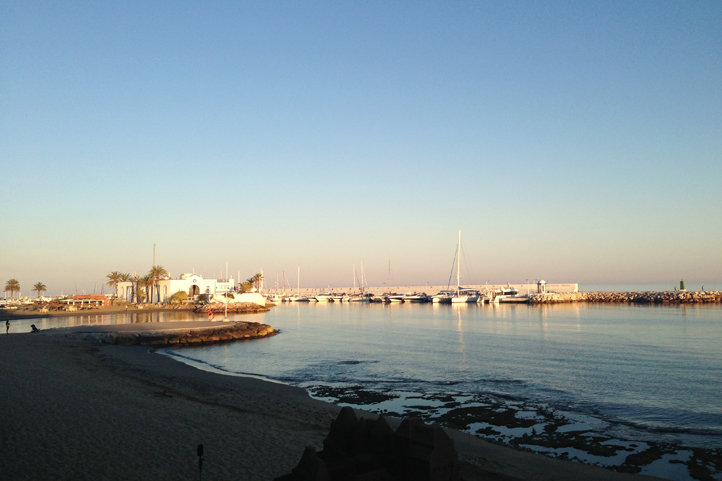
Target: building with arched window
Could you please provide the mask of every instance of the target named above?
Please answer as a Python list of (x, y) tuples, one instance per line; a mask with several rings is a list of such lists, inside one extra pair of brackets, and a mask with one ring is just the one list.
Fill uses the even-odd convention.
[[(157, 303), (164, 303), (176, 293), (182, 291), (187, 293), (190, 299), (200, 295), (214, 295), (234, 292), (235, 288), (235, 283), (234, 279), (204, 279), (202, 276), (193, 274), (183, 274), (177, 279), (173, 279), (167, 278), (159, 280), (158, 285), (153, 287), (151, 290), (152, 299), (146, 298), (146, 302)], [(135, 297), (134, 291), (137, 287), (136, 283), (130, 282), (119, 282), (117, 288), (117, 297), (124, 300), (133, 301)]]

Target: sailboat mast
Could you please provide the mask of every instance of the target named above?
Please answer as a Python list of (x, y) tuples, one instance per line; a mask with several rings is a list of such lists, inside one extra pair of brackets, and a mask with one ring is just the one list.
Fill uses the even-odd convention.
[(298, 297), (300, 297), (300, 264), (298, 267), (298, 275), (297, 286)]
[(457, 295), (460, 290), (460, 267), (461, 245), (461, 230), (459, 230), (458, 251), (459, 251), (457, 257)]
[(353, 288), (354, 292), (356, 288), (356, 277), (355, 264), (353, 264)]
[(365, 275), (362, 262), (361, 263), (362, 276), (361, 279), (361, 293), (364, 294), (365, 292), (365, 285), (366, 281), (365, 279)]
[(388, 270), (388, 289), (389, 295), (391, 292), (390, 280), (391, 278), (391, 268), (390, 259), (388, 262), (389, 265)]

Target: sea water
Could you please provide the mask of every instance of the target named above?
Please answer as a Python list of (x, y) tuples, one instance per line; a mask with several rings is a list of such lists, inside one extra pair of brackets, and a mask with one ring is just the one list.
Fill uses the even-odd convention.
[(424, 393), (445, 391), (464, 394), (490, 394), (508, 399), (548, 404), (556, 409), (592, 415), (613, 425), (623, 425), (643, 439), (663, 439), (695, 447), (722, 447), (722, 305), (651, 306), (595, 304), (563, 304), (547, 306), (505, 305), (366, 304), (346, 303), (283, 303), (262, 316), (263, 322), (281, 330), (280, 335), (253, 342), (177, 350), (182, 356), (227, 372), (260, 376), (296, 385), (315, 383), (356, 383), (370, 389)]
[[(246, 342), (171, 350), (174, 357), (229, 374), (250, 375), (303, 387), (316, 397), (340, 404), (398, 415), (429, 413), (430, 420), (441, 420), (455, 407), (489, 406), (498, 411), (511, 408), (517, 417), (535, 420), (532, 426), (494, 426), (484, 422), (471, 423), (464, 429), (473, 434), (541, 452), (605, 466), (619, 465), (629, 454), (641, 452), (656, 442), (680, 447), (646, 466), (641, 472), (676, 479), (691, 479), (678, 461), (702, 462), (691, 458), (689, 448), (722, 449), (722, 305), (683, 305), (665, 306), (628, 304), (476, 305), (322, 303), (282, 303), (266, 313), (228, 316), (235, 320), (262, 322), (281, 330), (280, 335)], [(601, 436), (619, 449), (603, 458), (576, 448), (547, 448), (524, 442), (525, 436), (543, 431), (550, 419), (564, 420), (556, 426), (557, 433), (589, 431), (581, 436)], [(194, 318), (189, 313), (163, 312), (61, 318), (33, 321), (41, 328), (92, 323), (159, 322)], [(30, 321), (13, 321), (13, 329), (28, 330)], [(359, 401), (358, 390), (363, 390), (365, 401)], [(338, 393), (353, 388), (355, 395)]]
[[(453, 409), (485, 406), (496, 411), (510, 410), (518, 418), (537, 419), (529, 425), (500, 426), (482, 422), (468, 424), (462, 429), (485, 438), (556, 456), (609, 467), (619, 466), (630, 456), (661, 445), (661, 459), (639, 464), (642, 473), (680, 480), (692, 479), (685, 464), (702, 464), (704, 455), (693, 457), (689, 448), (721, 449), (722, 445), (722, 305), (655, 306), (627, 304), (479, 305), (316, 303), (285, 303), (260, 316), (238, 318), (262, 321), (282, 331), (277, 337), (219, 346), (174, 349), (174, 356), (227, 373), (257, 376), (306, 388), (315, 398), (398, 416), (423, 414), (427, 421), (443, 422)], [(549, 423), (556, 425), (556, 435), (574, 434), (573, 445), (578, 447), (581, 437), (598, 438), (596, 448), (612, 445), (615, 450), (600, 457), (588, 442), (579, 447), (550, 448), (526, 442), (527, 437), (544, 431)], [(706, 451), (709, 472), (722, 479), (714, 464), (722, 465), (719, 451)]]

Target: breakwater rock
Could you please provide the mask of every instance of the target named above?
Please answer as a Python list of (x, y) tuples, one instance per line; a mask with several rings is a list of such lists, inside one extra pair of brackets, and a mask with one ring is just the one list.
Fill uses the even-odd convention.
[(630, 303), (653, 304), (685, 304), (708, 303), (722, 303), (722, 291), (646, 291), (642, 292), (583, 292), (561, 293), (531, 294), (529, 304), (543, 304), (577, 302), (602, 303)]
[(180, 323), (161, 323), (130, 325), (111, 326), (101, 325), (43, 331), (48, 334), (93, 341), (105, 344), (124, 345), (167, 346), (205, 345), (260, 338), (271, 336), (280, 332), (268, 325), (250, 322), (203, 322), (204, 326), (178, 327)]
[(213, 312), (214, 314), (223, 313), (226, 311), (230, 313), (254, 313), (265, 312), (270, 310), (268, 307), (253, 303), (247, 302), (237, 302), (225, 304), (226, 303), (213, 302), (215, 303), (206, 304), (195, 309), (194, 312), (199, 313), (204, 313)]

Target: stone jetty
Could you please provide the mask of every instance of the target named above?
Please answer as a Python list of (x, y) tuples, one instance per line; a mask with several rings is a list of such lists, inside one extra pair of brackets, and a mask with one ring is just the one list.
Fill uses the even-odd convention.
[(529, 300), (529, 304), (545, 304), (579, 302), (598, 303), (628, 303), (651, 304), (691, 304), (714, 303), (722, 303), (722, 292), (718, 291), (647, 291), (643, 292), (582, 292), (531, 294)]
[(213, 303), (206, 304), (194, 309), (194, 312), (199, 313), (205, 313), (212, 312), (215, 314), (227, 312), (230, 313), (257, 313), (269, 311), (269, 307), (259, 305), (254, 303), (246, 302), (238, 302), (225, 304), (221, 302), (215, 302)]
[(280, 332), (268, 325), (250, 322), (205, 322), (174, 322), (110, 325), (79, 326), (68, 328), (46, 330), (41, 332), (50, 335), (57, 335), (107, 344), (122, 345), (171, 346), (205, 345), (268, 337)]

